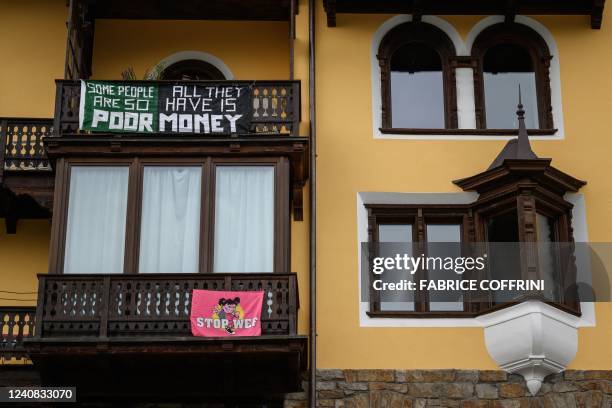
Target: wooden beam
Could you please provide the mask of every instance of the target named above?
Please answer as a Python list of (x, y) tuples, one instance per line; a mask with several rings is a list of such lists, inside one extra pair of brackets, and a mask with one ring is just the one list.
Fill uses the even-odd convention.
[(336, 27), (336, 0), (325, 0), (324, 3), (325, 10), (327, 14), (327, 26), (330, 27)]
[[(428, 0), (423, 2), (422, 10), (416, 14), (431, 15), (504, 15), (507, 22), (512, 22), (515, 15), (576, 15), (591, 16), (591, 27), (600, 28), (603, 12), (603, 4), (605, 0), (575, 0), (557, 1), (523, 0), (518, 1), (508, 0), (464, 0), (460, 1), (454, 0)], [(329, 26), (335, 26), (336, 14), (343, 13), (378, 14), (389, 14), (414, 13), (414, 10), (409, 10), (414, 3), (406, 0), (386, 0), (368, 1), (346, 0), (325, 0), (325, 7), (327, 14)], [(516, 2), (516, 7), (512, 4)]]
[(412, 15), (412, 21), (416, 23), (418, 23), (422, 21), (423, 9), (423, 1), (421, 0), (413, 0)]
[(600, 29), (602, 25), (603, 15), (605, 0), (594, 0), (593, 4), (593, 8), (591, 14), (591, 29)]
[(518, 1), (519, 0), (506, 0), (505, 11), (504, 16), (506, 16), (504, 20), (506, 24), (513, 24), (517, 13)]

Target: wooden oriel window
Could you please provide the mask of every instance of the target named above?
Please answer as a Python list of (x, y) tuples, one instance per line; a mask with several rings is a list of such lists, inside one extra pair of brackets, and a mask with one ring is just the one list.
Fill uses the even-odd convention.
[(457, 129), (456, 87), (454, 69), (452, 62), (456, 56), (454, 45), (442, 30), (432, 25), (420, 22), (410, 22), (399, 25), (388, 32), (382, 40), (377, 54), (381, 72), (382, 110), (382, 131), (417, 129)]
[(547, 45), (540, 35), (530, 28), (521, 24), (509, 24), (501, 23), (484, 29), (476, 39), (472, 48), (472, 58), (475, 66), (474, 73), (476, 120), (478, 129), (497, 129), (504, 130), (517, 128), (516, 118), (514, 114), (516, 99), (507, 95), (516, 95), (519, 85), (522, 92), (522, 101), (526, 111), (525, 120), (528, 129), (546, 131), (554, 133), (553, 115), (552, 111), (550, 78), (549, 74), (551, 55)]
[[(398, 253), (406, 253), (410, 256), (440, 257), (477, 256), (487, 253), (486, 267), (481, 271), (474, 270), (463, 274), (457, 279), (545, 279), (548, 284), (555, 282), (556, 286), (546, 286), (544, 294), (547, 301), (571, 313), (580, 314), (579, 303), (564, 290), (572, 287), (572, 282), (575, 278), (575, 269), (563, 244), (559, 248), (553, 243), (564, 243), (573, 242), (571, 226), (571, 205), (560, 197), (552, 199), (534, 190), (497, 199), (487, 199), (467, 205), (385, 205), (367, 204), (369, 223), (370, 261), (375, 257), (393, 257)], [(370, 283), (370, 316), (377, 317), (470, 317), (520, 300), (508, 292), (475, 293), (471, 292), (464, 293), (461, 301), (449, 301), (447, 296), (434, 291), (417, 290), (411, 293), (406, 291), (375, 291)], [(410, 279), (417, 281), (453, 279), (446, 270), (420, 268)], [(387, 272), (379, 275), (383, 281), (396, 282), (407, 277), (405, 272), (394, 275)], [(525, 248), (532, 248), (535, 254), (525, 255)]]
[(70, 158), (58, 160), (57, 214), (54, 218), (54, 240), (50, 269), (54, 273), (247, 273), (286, 272), (289, 264), (289, 164), (287, 158), (225, 158), (213, 157), (169, 159), (142, 158), (85, 159)]

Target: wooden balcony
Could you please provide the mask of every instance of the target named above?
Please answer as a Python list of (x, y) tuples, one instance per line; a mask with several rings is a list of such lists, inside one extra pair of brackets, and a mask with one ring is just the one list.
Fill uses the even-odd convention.
[[(299, 132), (300, 112), (300, 81), (172, 81), (172, 83), (181, 84), (217, 86), (252, 86), (251, 98), (252, 116), (252, 124), (249, 134), (240, 136), (298, 136)], [(54, 136), (66, 137), (87, 134), (79, 130), (79, 108), (81, 93), (81, 81), (56, 80), (56, 105), (54, 127), (55, 131)], [(165, 83), (169, 81), (123, 81), (127, 84), (141, 85), (160, 83)], [(180, 137), (175, 133), (174, 137)]]
[(191, 294), (194, 289), (243, 291), (265, 290), (265, 300), (262, 311), (262, 335), (295, 335), (298, 303), (296, 278), (295, 274), (280, 274), (146, 274), (130, 275), (118, 274), (96, 275), (39, 275), (39, 295), (37, 309), (37, 339), (62, 338), (94, 339), (138, 336), (145, 340), (158, 337), (191, 337), (189, 317)]
[(34, 331), (35, 313), (36, 307), (0, 307), (0, 332), (2, 336), (0, 343), (0, 357), (6, 360), (14, 358), (19, 359), (27, 358), (27, 354), (23, 343), (23, 339), (32, 336)]
[[(159, 393), (167, 396), (169, 383), (174, 395), (221, 395), (227, 392), (248, 395), (290, 392), (300, 390), (300, 374), (305, 368), (307, 336), (297, 335), (297, 310), (299, 306), (296, 275), (292, 273), (272, 273), (268, 274), (183, 274), (39, 275), (39, 291), (34, 336), (25, 341), (25, 349), (39, 371), (44, 385), (77, 384), (82, 396), (109, 398)], [(191, 293), (195, 289), (249, 291), (264, 290), (264, 301), (261, 314), (262, 336), (208, 338), (192, 336), (189, 321)], [(240, 389), (232, 390), (232, 383), (224, 384), (224, 375), (241, 382)], [(101, 378), (116, 378), (111, 387), (100, 388)]]
[(5, 218), (7, 232), (15, 233), (18, 219), (29, 218), (49, 218), (52, 205), (54, 180), (50, 163), (47, 157), (44, 145), (44, 139), (49, 137), (53, 131), (53, 120), (38, 118), (0, 118), (0, 218)]

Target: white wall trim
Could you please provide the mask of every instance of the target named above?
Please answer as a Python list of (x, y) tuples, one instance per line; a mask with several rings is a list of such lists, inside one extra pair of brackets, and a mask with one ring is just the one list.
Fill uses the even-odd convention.
[[(478, 194), (469, 192), (447, 193), (408, 193), (386, 192), (358, 192), (356, 196), (357, 232), (357, 243), (358, 265), (356, 273), (358, 284), (359, 320), (361, 327), (484, 327), (489, 321), (479, 318), (374, 318), (367, 315), (369, 308), (369, 302), (362, 302), (361, 297), (361, 243), (368, 240), (367, 230), (368, 226), (368, 218), (365, 204), (468, 204), (473, 202), (478, 198)], [(575, 242), (588, 242), (588, 232), (586, 224), (586, 208), (583, 193), (566, 194), (565, 198), (574, 205), (572, 216), (572, 225), (574, 229)], [(581, 302), (582, 315), (576, 322), (577, 327), (594, 327), (596, 322), (594, 304), (590, 302)]]
[(145, 79), (150, 80), (155, 80), (159, 78), (159, 74), (167, 67), (177, 62), (190, 59), (203, 61), (209, 63), (219, 69), (227, 80), (233, 80), (234, 76), (228, 66), (219, 58), (209, 53), (198, 51), (181, 51), (170, 55), (159, 62), (155, 66), (148, 70), (145, 75)]
[[(404, 14), (392, 17), (383, 23), (373, 35), (370, 55), (371, 67), (372, 115), (373, 139), (435, 140), (469, 140), (496, 141), (513, 139), (515, 136), (448, 135), (421, 135), (387, 134), (380, 132), (382, 115), (381, 84), (380, 79), (381, 75), (377, 57), (378, 49), (383, 38), (391, 29), (400, 24), (412, 21), (412, 16)], [(553, 57), (550, 67), (551, 97), (554, 125), (558, 130), (554, 136), (530, 136), (531, 140), (559, 140), (565, 138), (561, 93), (561, 89), (559, 55), (556, 43), (552, 35), (544, 25), (526, 16), (519, 15), (514, 19), (518, 23), (523, 24), (533, 29), (545, 40)], [(422, 17), (422, 21), (435, 26), (445, 32), (454, 45), (458, 56), (466, 56), (470, 54), (474, 40), (481, 31), (492, 25), (503, 21), (503, 16), (489, 16), (480, 21), (473, 27), (464, 41), (456, 29), (447, 21), (435, 16), (426, 15)], [(459, 127), (463, 129), (475, 128), (474, 86), (472, 77), (463, 72), (459, 74), (457, 85), (457, 102)]]

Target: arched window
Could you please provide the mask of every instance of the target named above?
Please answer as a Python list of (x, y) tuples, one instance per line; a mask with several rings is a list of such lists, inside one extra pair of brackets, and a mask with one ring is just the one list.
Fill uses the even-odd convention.
[(382, 127), (386, 129), (434, 129), (457, 128), (457, 118), (455, 78), (451, 64), (455, 56), (455, 50), (453, 44), (443, 31), (432, 25), (424, 23), (408, 22), (397, 26), (388, 32), (381, 42), (378, 53), (378, 57), (381, 70), (382, 110)]
[(551, 56), (545, 41), (535, 31), (521, 24), (497, 24), (482, 31), (475, 41), (472, 50), (472, 55), (475, 59), (478, 67), (475, 71), (475, 96), (477, 123), (479, 128), (494, 129), (516, 129), (517, 125), (514, 112), (517, 98), (511, 95), (517, 95), (520, 84), (523, 104), (526, 112), (525, 117), (527, 128), (549, 130), (554, 129), (552, 113), (549, 68)]
[(223, 80), (227, 79), (219, 69), (210, 63), (201, 60), (193, 59), (186, 59), (174, 63), (165, 68), (160, 75), (159, 79), (164, 80)]

